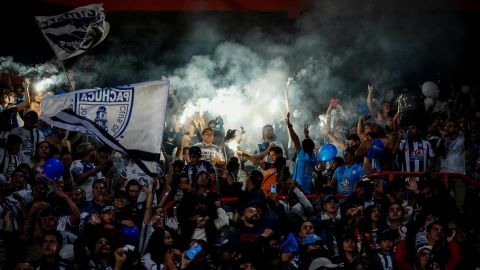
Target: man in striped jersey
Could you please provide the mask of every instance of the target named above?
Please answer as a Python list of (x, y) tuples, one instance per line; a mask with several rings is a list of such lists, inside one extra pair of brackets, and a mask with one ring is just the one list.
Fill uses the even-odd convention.
[(201, 151), (201, 160), (203, 160), (211, 163), (215, 165), (218, 161), (223, 162), (225, 162), (225, 158), (222, 150), (218, 146), (213, 144), (214, 134), (214, 132), (212, 128), (205, 128), (202, 133), (203, 141), (203, 142), (195, 144), (194, 146), (200, 147)]
[(21, 147), (20, 154), (21, 162), (29, 164), (36, 152), (37, 145), (41, 142), (45, 140), (44, 134), (37, 127), (38, 121), (38, 117), (37, 113), (33, 111), (30, 111), (24, 115), (24, 126), (22, 127), (15, 128), (10, 132), (17, 135), (21, 138), (23, 142)]
[(11, 175), (17, 167), (21, 164), (21, 160), (19, 154), (22, 143), (22, 139), (18, 135), (10, 134), (7, 139), (6, 148), (0, 148), (0, 182), (9, 182)]
[(401, 167), (403, 172), (424, 172), (431, 168), (431, 161), (435, 156), (434, 152), (430, 143), (422, 138), (418, 129), (416, 125), (412, 124), (408, 126), (406, 137), (402, 136), (399, 136), (398, 141), (399, 161), (400, 159)]

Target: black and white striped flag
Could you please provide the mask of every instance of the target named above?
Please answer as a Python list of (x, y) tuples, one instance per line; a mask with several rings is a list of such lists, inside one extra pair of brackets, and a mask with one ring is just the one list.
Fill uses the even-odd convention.
[(81, 54), (97, 45), (105, 39), (109, 31), (109, 24), (105, 20), (105, 15), (103, 12), (102, 4), (93, 4), (76, 8), (68, 12), (54, 16), (39, 16), (35, 17), (37, 23), (41, 31), (60, 61), (62, 61), (71, 57)]

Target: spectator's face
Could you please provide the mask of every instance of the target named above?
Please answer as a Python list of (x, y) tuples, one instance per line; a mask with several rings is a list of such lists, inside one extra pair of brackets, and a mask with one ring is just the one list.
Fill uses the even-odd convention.
[(420, 269), (426, 269), (426, 267), (430, 259), (430, 251), (428, 250), (423, 250), (418, 256), (419, 261)]
[(126, 198), (114, 198), (114, 200), (113, 205), (118, 209), (122, 209), (126, 206), (128, 202)]
[(97, 154), (97, 160), (99, 164), (102, 163), (106, 162), (108, 161), (110, 157), (109, 153), (99, 152)]
[(198, 175), (197, 181), (197, 185), (200, 186), (207, 186), (208, 184), (208, 176), (206, 174), (202, 173)]
[(38, 154), (41, 159), (43, 159), (47, 158), (50, 152), (50, 147), (48, 143), (46, 142), (42, 142), (39, 146), (38, 150)]
[(324, 203), (325, 211), (328, 213), (337, 213), (338, 209), (338, 202), (336, 200), (332, 199), (331, 199)]
[(39, 200), (44, 198), (45, 196), (45, 190), (44, 186), (40, 184), (37, 184), (32, 187), (32, 196), (35, 200)]
[(30, 129), (34, 128), (37, 124), (38, 123), (38, 119), (34, 117), (30, 116), (27, 116), (24, 120), (24, 126), (26, 129)]
[(392, 221), (397, 221), (403, 219), (403, 213), (401, 205), (396, 204), (392, 204), (389, 208), (388, 211), (388, 219)]
[(458, 128), (456, 127), (454, 122), (448, 122), (445, 126), (445, 131), (447, 135), (456, 135), (458, 132)]
[(314, 227), (312, 223), (310, 222), (304, 222), (301, 227), (300, 234), (301, 237), (304, 237), (308, 235), (309, 234), (313, 234), (314, 232)]
[(389, 240), (383, 240), (380, 242), (380, 246), (382, 250), (389, 251), (391, 251), (393, 246), (393, 241), (388, 239)]
[(20, 151), (21, 147), (21, 144), (19, 143), (17, 144), (8, 144), (7, 147), (8, 152), (12, 154), (13, 155), (18, 155)]
[(442, 240), (443, 236), (443, 228), (442, 226), (438, 224), (434, 224), (429, 232), (427, 232), (427, 238), (428, 240), (436, 242)]
[(242, 218), (245, 222), (252, 224), (256, 223), (260, 218), (259, 214), (256, 208), (252, 207), (249, 207), (244, 210), (244, 214)]
[(395, 196), (397, 200), (398, 201), (402, 201), (404, 200), (404, 196), (405, 194), (403, 189), (398, 189), (397, 191), (396, 189)]
[(19, 171), (15, 172), (11, 175), (11, 180), (14, 186), (15, 191), (16, 190), (23, 189), (25, 185), (25, 178), (23, 172)]
[(158, 208), (155, 212), (152, 217), (152, 224), (154, 228), (162, 228), (164, 225), (164, 213), (162, 208)]
[(57, 223), (57, 219), (55, 216), (51, 215), (49, 216), (45, 216), (40, 218), (41, 224), (43, 229), (47, 230), (54, 229), (56, 228), (58, 224)]
[(408, 127), (407, 131), (407, 135), (408, 137), (412, 137), (416, 136), (418, 131), (417, 132), (417, 127), (413, 125), (412, 125)]
[(192, 165), (195, 165), (199, 164), (200, 160), (200, 157), (196, 156), (190, 156), (190, 161)]
[(96, 183), (93, 187), (93, 195), (95, 199), (100, 199), (104, 197), (106, 193), (106, 188), (104, 184), (102, 183)]
[(271, 151), (270, 150), (269, 155), (273, 162), (275, 162), (277, 158), (281, 156), (282, 155), (277, 154), (275, 151)]
[(381, 218), (381, 216), (379, 208), (376, 207), (372, 209), (371, 216), (371, 220), (374, 221), (379, 221)]
[(82, 190), (77, 188), (76, 188), (74, 189), (73, 189), (71, 197), (73, 202), (76, 204), (82, 203), (84, 202), (84, 198), (82, 196)]
[(130, 201), (134, 201), (135, 202), (137, 201), (140, 194), (140, 186), (134, 185), (133, 185), (129, 187), (128, 192), (129, 197)]
[(345, 152), (344, 156), (344, 160), (346, 164), (352, 164), (354, 161), (354, 155), (348, 152)]
[(271, 127), (267, 127), (264, 132), (264, 134), (263, 134), (265, 139), (273, 139), (274, 137), (274, 129)]
[(98, 239), (95, 245), (95, 253), (97, 256), (101, 255), (105, 256), (106, 255), (110, 255), (111, 251), (111, 247), (108, 240), (107, 239), (102, 237), (103, 238)]
[(256, 268), (252, 263), (246, 262), (244, 263), (242, 263), (239, 268), (242, 270), (256, 270)]
[(389, 113), (391, 108), (391, 107), (390, 103), (386, 102), (382, 104), (382, 112), (385, 114)]
[(43, 92), (35, 92), (34, 101), (38, 103), (40, 103), (42, 101), (43, 97)]
[(347, 239), (342, 242), (343, 251), (344, 250), (346, 252), (354, 252), (356, 247), (355, 246), (355, 241), (351, 239)]
[(34, 269), (32, 265), (30, 263), (26, 262), (19, 262), (21, 263), (17, 263), (15, 267), (15, 270), (32, 270)]
[(54, 256), (59, 252), (60, 246), (59, 239), (57, 239), (57, 237), (53, 235), (46, 235), (45, 237), (44, 235), (42, 247), (43, 255), (48, 257), (49, 256)]
[(203, 137), (203, 141), (207, 144), (211, 144), (213, 141), (213, 132), (209, 130), (205, 131), (202, 135)]
[(109, 210), (109, 211), (102, 213), (101, 216), (103, 223), (108, 224), (112, 224), (114, 223), (116, 218), (116, 214), (115, 214), (114, 210)]
[(173, 246), (173, 239), (171, 235), (168, 231), (165, 231), (164, 238), (164, 244), (166, 247), (170, 247)]

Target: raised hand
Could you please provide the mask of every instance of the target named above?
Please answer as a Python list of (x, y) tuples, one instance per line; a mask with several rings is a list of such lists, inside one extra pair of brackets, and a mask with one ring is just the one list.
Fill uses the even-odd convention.
[(88, 222), (89, 223), (96, 226), (97, 224), (98, 226), (101, 222), (100, 216), (98, 214), (94, 213), (95, 214), (92, 214)]
[(291, 125), (290, 120), (290, 112), (288, 112), (286, 118), (285, 117), (285, 121), (288, 127), (289, 126)]
[(373, 85), (369, 84), (368, 84), (367, 88), (369, 93), (372, 93), (373, 91)]

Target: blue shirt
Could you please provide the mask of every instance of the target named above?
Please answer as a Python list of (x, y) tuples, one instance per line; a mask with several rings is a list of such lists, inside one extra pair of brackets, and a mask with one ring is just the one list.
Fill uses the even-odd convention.
[(336, 169), (334, 173), (333, 178), (337, 180), (337, 193), (348, 196), (350, 196), (352, 192), (356, 182), (364, 175), (364, 170), (362, 166), (358, 164), (354, 164), (353, 166), (349, 167), (346, 165), (340, 167)]
[(292, 177), (302, 188), (305, 194), (309, 194), (312, 193), (312, 174), (316, 164), (317, 159), (315, 153), (309, 154), (305, 153), (303, 149), (300, 149), (297, 154), (297, 156), (294, 167)]

